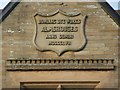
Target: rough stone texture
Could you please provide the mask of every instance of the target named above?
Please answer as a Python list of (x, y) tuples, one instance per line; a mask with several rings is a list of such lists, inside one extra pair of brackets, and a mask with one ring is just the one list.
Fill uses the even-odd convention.
[(0, 89), (2, 89), (2, 25), (0, 23)]
[[(118, 77), (120, 77), (120, 38), (118, 40), (119, 40), (118, 45)], [(120, 78), (118, 78), (118, 84), (119, 86), (118, 87), (120, 88)], [(120, 28), (119, 26), (119, 30), (118, 28), (119, 32), (118, 34), (119, 36), (120, 37)]]
[[(2, 87), (2, 37), (1, 39), (2, 35), (2, 24), (0, 24), (0, 90)], [(1, 8), (0, 10), (0, 14), (2, 12)]]
[[(2, 25), (0, 23), (0, 89), (2, 89)], [(1, 13), (1, 9), (0, 11)]]
[[(20, 87), (20, 82), (29, 82), (50, 81), (55, 80), (55, 81), (70, 80), (77, 81), (75, 80), (82, 81), (100, 81), (100, 82), (97, 86), (97, 88), (117, 88), (118, 86), (118, 27), (116, 23), (111, 19), (101, 7), (98, 3), (64, 3), (64, 6), (58, 4), (50, 3), (25, 3), (21, 2), (11, 13), (2, 23), (3, 27), (2, 29), (2, 33), (3, 45), (2, 44), (3, 51), (2, 55), (3, 73), (3, 87), (12, 88), (16, 87)], [(51, 51), (47, 52), (40, 52), (34, 47), (33, 42), (33, 37), (35, 30), (35, 25), (34, 16), (36, 12), (45, 12), (43, 11), (50, 12), (59, 8), (67, 11), (72, 10), (76, 10), (80, 11), (83, 15), (87, 15), (88, 17), (86, 23), (85, 29), (85, 33), (87, 37), (87, 44), (85, 48), (81, 51), (77, 52), (67, 52), (65, 53), (61, 56), (60, 57), (55, 53)], [(114, 59), (115, 61), (115, 66), (116, 66), (115, 70), (107, 71), (93, 71), (95, 70), (87, 71), (26, 71), (28, 72), (22, 71), (16, 71), (14, 72), (10, 71), (6, 71), (5, 66), (5, 61), (10, 58), (28, 58), (32, 59), (37, 58), (53, 58), (57, 59), (72, 58), (93, 59)]]
[[(115, 83), (112, 82), (115, 81), (114, 72), (106, 71), (92, 71), (94, 72), (88, 71), (40, 71), (42, 72), (35, 71), (37, 72), (31, 71), (33, 72), (11, 72), (7, 73), (8, 78), (5, 80), (8, 82), (12, 81), (12, 83), (7, 83), (6, 86), (9, 87), (19, 87), (20, 83), (17, 82), (33, 82), (48, 81), (70, 81), (68, 80), (72, 81), (70, 80), (75, 81), (100, 81), (100, 82), (97, 86), (97, 88), (111, 88), (115, 87)], [(110, 79), (111, 81), (111, 82), (109, 81)]]

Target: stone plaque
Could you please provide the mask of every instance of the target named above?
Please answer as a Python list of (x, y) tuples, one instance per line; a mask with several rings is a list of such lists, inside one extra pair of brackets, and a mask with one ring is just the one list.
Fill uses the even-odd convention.
[(67, 51), (76, 51), (80, 50), (85, 46), (86, 40), (84, 32), (84, 29), (86, 16), (81, 15), (81, 13), (77, 12), (67, 13), (69, 12), (64, 12), (61, 10), (57, 10), (56, 12), (47, 14), (42, 13), (38, 13), (34, 16), (36, 24), (36, 30), (34, 38), (34, 44), (37, 49), (41, 51), (53, 51), (59, 55), (59, 56), (63, 53)]

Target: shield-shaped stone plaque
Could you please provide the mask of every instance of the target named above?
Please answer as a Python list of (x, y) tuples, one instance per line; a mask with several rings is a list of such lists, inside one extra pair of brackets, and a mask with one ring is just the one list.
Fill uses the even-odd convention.
[(53, 51), (60, 55), (65, 52), (70, 51), (76, 51), (80, 50), (85, 46), (86, 40), (84, 30), (85, 24), (85, 20), (86, 16), (81, 15), (81, 13), (77, 13), (71, 12), (73, 13), (64, 12), (61, 10), (59, 10), (53, 13), (47, 14), (42, 13), (38, 13), (34, 16), (36, 24), (36, 30), (34, 38), (34, 44), (37, 49), (41, 51)]

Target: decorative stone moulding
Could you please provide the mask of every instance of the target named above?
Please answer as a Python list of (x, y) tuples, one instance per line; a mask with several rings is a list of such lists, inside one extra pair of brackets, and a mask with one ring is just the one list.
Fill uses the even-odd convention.
[(74, 90), (74, 89), (77, 90), (94, 90), (94, 88), (101, 82), (99, 81), (41, 81), (39, 82), (20, 82), (20, 90), (24, 90), (28, 89), (32, 90), (36, 89), (34, 90), (62, 90), (60, 89)]
[(115, 69), (114, 60), (115, 59), (8, 59), (6, 62), (6, 69), (9, 71), (32, 71), (36, 70), (34, 71), (41, 70), (113, 70)]

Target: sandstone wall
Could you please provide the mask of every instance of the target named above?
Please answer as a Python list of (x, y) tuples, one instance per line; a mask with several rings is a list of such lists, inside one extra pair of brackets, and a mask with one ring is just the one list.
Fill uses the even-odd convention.
[[(101, 7), (98, 3), (64, 3), (64, 5), (61, 5), (53, 3), (25, 3), (21, 2), (10, 14), (2, 23), (3, 28), (2, 29), (2, 35), (3, 43), (2, 47), (3, 51), (2, 55), (3, 65), (4, 70), (3, 71), (4, 76), (3, 79), (4, 87), (19, 87), (21, 81), (22, 82), (31, 81), (52, 80), (57, 80), (55, 81), (64, 80), (73, 80), (89, 81), (93, 80), (100, 81), (99, 85), (96, 87), (107, 88), (116, 88), (118, 85), (118, 72), (117, 74), (118, 68), (118, 27), (117, 25), (112, 19)], [(33, 44), (33, 36), (35, 32), (35, 26), (34, 15), (38, 12), (50, 12), (55, 10), (59, 8), (62, 9), (66, 11), (73, 10), (77, 10), (81, 12), (81, 14), (86, 15), (88, 16), (85, 27), (85, 32), (87, 40), (87, 43), (85, 47), (82, 51), (76, 52), (67, 52), (65, 53), (61, 56), (60, 57), (55, 53), (51, 51), (47, 52), (41, 52), (37, 50), (36, 49)], [(26, 71), (28, 72), (22, 71), (16, 71), (14, 72), (5, 70), (5, 61), (10, 58), (18, 58), (16, 59), (22, 58), (26, 59), (43, 58), (47, 58), (62, 59), (66, 58), (67, 59), (71, 58), (92, 59), (114, 59), (116, 68), (114, 70), (100, 71), (93, 71), (95, 70), (87, 71)]]

